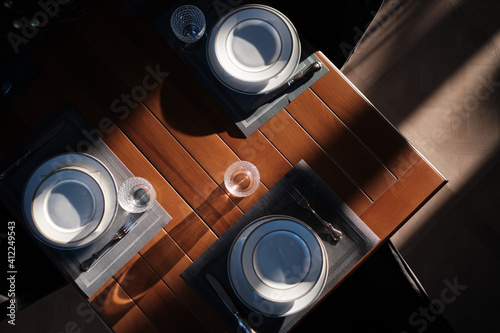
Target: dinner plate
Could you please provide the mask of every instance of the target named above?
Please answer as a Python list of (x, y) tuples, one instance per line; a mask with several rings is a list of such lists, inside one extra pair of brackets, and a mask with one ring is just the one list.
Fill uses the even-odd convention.
[(282, 13), (269, 6), (255, 4), (240, 7), (228, 13), (219, 20), (211, 31), (207, 45), (207, 54), (208, 62), (213, 73), (224, 85), (238, 92), (249, 94), (257, 94), (264, 93), (284, 84), (294, 73), (300, 59), (300, 41), (293, 25)]
[(320, 241), (314, 231), (309, 227), (301, 222), (287, 218), (285, 219), (272, 219), (260, 224), (254, 228), (247, 238), (243, 246), (241, 258), (243, 274), (251, 288), (258, 294), (267, 299), (280, 302), (294, 301), (309, 292), (317, 282), (322, 272), (323, 255)]
[(79, 241), (87, 237), (97, 228), (101, 221), (104, 211), (104, 197), (100, 187), (93, 177), (82, 171), (68, 168), (58, 170), (43, 180), (35, 192), (32, 207), (32, 213), (33, 221), (37, 229), (43, 234), (45, 238), (56, 242), (65, 243), (69, 243)]
[(86, 154), (74, 153), (68, 153), (54, 156), (41, 164), (31, 175), (28, 180), (23, 193), (23, 211), (28, 227), (41, 242), (53, 247), (63, 249), (73, 249), (89, 245), (98, 239), (110, 225), (114, 218), (117, 208), (117, 193), (115, 181), (108, 169), (98, 160)]
[[(251, 309), (267, 316), (278, 317), (287, 316), (303, 310), (318, 298), (326, 283), (328, 268), (328, 260), (324, 246), (312, 229), (302, 222), (292, 217), (278, 215), (267, 217), (254, 221), (242, 230), (235, 239), (231, 247), (228, 259), (228, 270), (230, 283), (238, 298)], [(318, 243), (321, 250), (321, 267), (319, 275), (315, 282), (308, 286), (302, 295), (292, 300), (278, 301), (279, 293), (274, 295), (275, 299), (270, 299), (258, 292), (251, 286), (243, 269), (243, 252), (245, 247), (251, 245), (246, 243), (250, 238), (253, 232), (271, 221), (277, 221), (272, 223), (279, 231), (265, 233), (258, 243), (262, 242), (263, 247), (253, 252), (252, 259), (265, 254), (272, 241), (283, 242), (277, 249), (283, 252), (293, 248), (299, 247), (303, 258), (308, 256), (307, 251), (314, 251), (312, 245), (306, 251), (304, 244), (308, 244), (310, 240), (304, 241), (305, 235), (312, 232)], [(261, 269), (265, 272), (255, 274), (270, 277), (277, 285), (261, 282), (265, 285), (272, 286), (277, 290), (287, 291), (286, 279), (276, 280), (263, 263), (262, 268), (249, 268), (257, 270)], [(289, 231), (291, 224), (302, 224), (306, 228), (296, 227), (293, 231)], [(300, 281), (291, 279), (292, 288), (300, 285)], [(290, 241), (295, 245), (283, 245)], [(257, 258), (258, 261), (266, 259)], [(255, 248), (260, 247), (256, 244)], [(291, 235), (293, 233), (299, 236)]]

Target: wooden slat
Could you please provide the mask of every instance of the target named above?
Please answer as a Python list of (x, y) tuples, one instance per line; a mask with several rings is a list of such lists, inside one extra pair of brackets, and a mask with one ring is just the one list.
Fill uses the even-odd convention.
[[(100, 315), (105, 320), (107, 324), (118, 332), (134, 332), (137, 327), (150, 329), (148, 332), (154, 332), (158, 331), (150, 321), (120, 286), (117, 282), (111, 279), (96, 293), (96, 296), (89, 299), (91, 305)], [(125, 322), (132, 325), (131, 326), (123, 325)]]
[(400, 228), (402, 224), (408, 220), (433, 194), (443, 186), (447, 182), (423, 159), (419, 159), (416, 163), (409, 168), (406, 173), (402, 175), (395, 184), (360, 216), (361, 218), (379, 238), (383, 240), (389, 237)]
[[(106, 142), (115, 153), (129, 168), (132, 172), (150, 179), (158, 191), (158, 201), (171, 213), (174, 218), (167, 226), (176, 235), (175, 229), (178, 229), (177, 234), (183, 237), (178, 243), (185, 244), (188, 240), (192, 243), (190, 248), (185, 249), (194, 259), (200, 254), (216, 239), (209, 229), (204, 229), (194, 228), (197, 224), (192, 222), (199, 221), (198, 225), (203, 225), (196, 214), (187, 206), (173, 189), (164, 180), (154, 168), (150, 165), (150, 171), (146, 172), (149, 163), (137, 149), (123, 134), (117, 127), (114, 131), (105, 135), (104, 138)], [(63, 95), (65, 91), (73, 91), (78, 87), (71, 84), (73, 81), (68, 78), (68, 80), (61, 81), (65, 86), (55, 84), (53, 88), (63, 100), (68, 96)], [(178, 216), (186, 216), (185, 221), (179, 221)], [(200, 237), (200, 232), (210, 237), (204, 237)], [(202, 313), (208, 313), (207, 308), (203, 308)], [(109, 303), (108, 306), (113, 307), (115, 304)], [(58, 75), (58, 79), (65, 78)], [(39, 102), (34, 99), (33, 103)], [(92, 112), (87, 109), (86, 112)]]
[[(183, 97), (182, 93), (166, 78), (156, 88), (149, 91), (142, 102), (168, 130), (169, 132), (222, 189), (224, 173), (229, 165), (239, 160), (237, 156), (213, 130), (210, 126), (188, 102), (188, 96)], [(123, 33), (119, 28), (112, 24), (108, 16), (96, 7), (90, 14), (93, 19), (91, 23), (84, 21), (75, 28), (87, 41), (92, 42), (92, 46), (107, 65), (129, 86), (132, 92), (136, 87), (142, 87), (145, 75), (151, 75), (144, 68), (160, 69), (162, 73), (169, 64), (164, 61), (156, 64), (148, 60), (138, 51), (136, 47)], [(233, 200), (244, 211), (250, 208), (267, 190), (261, 186), (251, 197)], [(120, 61), (116, 61), (116, 49), (120, 50)], [(226, 230), (222, 229), (215, 229), (219, 234)], [(215, 198), (219, 193), (215, 191), (211, 198)], [(270, 174), (264, 169), (260, 169), (265, 174)], [(97, 25), (99, 30), (93, 30)], [(271, 167), (266, 164), (266, 169)]]
[(319, 80), (312, 86), (312, 90), (319, 96), (348, 127), (354, 133), (360, 138), (387, 167), (392, 172), (398, 177), (405, 173), (418, 158), (418, 155), (405, 139), (374, 107), (340, 72), (330, 61), (321, 54), (318, 53), (323, 62), (327, 65), (330, 70), (325, 76), (325, 79)]
[[(335, 159), (335, 160), (345, 172), (351, 176), (354, 180), (372, 200), (376, 200), (395, 180), (395, 178), (349, 129), (310, 89), (303, 93), (290, 104), (286, 108), (295, 119), (324, 150)], [(333, 77), (327, 76), (319, 80), (327, 80)]]
[(117, 333), (121, 333), (154, 332), (163, 332), (163, 330), (157, 330), (153, 324), (149, 321), (138, 307), (133, 307), (125, 314), (121, 317), (119, 321), (115, 323), (112, 327), (113, 332)]
[[(160, 85), (152, 78), (146, 81), (149, 85), (158, 87), (150, 90), (144, 89), (144, 77), (152, 77), (146, 69), (158, 70), (170, 76), (171, 66), (165, 62), (155, 63), (142, 53), (140, 49), (135, 45), (100, 7), (92, 7), (89, 13), (93, 20), (81, 20), (74, 27), (96, 52), (106, 65), (128, 86), (132, 92), (135, 87), (142, 88), (147, 92), (145, 98), (142, 102), (158, 119), (218, 184), (223, 181), (224, 171), (230, 164), (239, 160), (236, 156), (192, 106), (170, 80), (162, 80)], [(117, 50), (121, 50), (119, 60), (117, 62)]]
[[(181, 238), (176, 241), (181, 245), (184, 245), (183, 250), (195, 258), (205, 251), (207, 247), (213, 243), (215, 236), (181, 198), (151, 165), (147, 160), (118, 128), (109, 133), (104, 134), (104, 139), (107, 144), (114, 152), (129, 168), (133, 173), (150, 179), (158, 191), (158, 200), (167, 210), (173, 216), (173, 220), (168, 224), (166, 229), (170, 231), (173, 235), (177, 235)], [(64, 71), (56, 70), (54, 65), (52, 74), (61, 79), (60, 83), (55, 82), (50, 86), (54, 93), (53, 95), (47, 89), (47, 94), (43, 97), (53, 96), (58, 105), (67, 99), (71, 102), (78, 101), (73, 98), (73, 93), (80, 94), (84, 94), (76, 83), (68, 76), (66, 76)], [(95, 114), (100, 110), (89, 108), (90, 104), (86, 104), (85, 112), (82, 115), (87, 118), (97, 118), (98, 122), (100, 117), (95, 117)], [(128, 309), (121, 311), (117, 310), (121, 314), (116, 314), (117, 317), (124, 316), (128, 316)], [(29, 99), (35, 105), (43, 102), (36, 99)], [(112, 307), (117, 306), (113, 303), (107, 302), (107, 306)], [(99, 294), (95, 298), (104, 297)], [(78, 111), (82, 109), (75, 105)], [(39, 59), (43, 59), (42, 55)], [(118, 285), (115, 289), (119, 289)], [(44, 81), (45, 86), (47, 81)]]
[[(56, 42), (50, 43), (52, 51), (68, 70), (87, 90), (92, 97), (105, 109), (107, 113), (134, 142), (141, 151), (174, 187), (191, 206), (216, 233), (221, 234), (243, 214), (232, 201), (226, 199), (223, 191), (154, 116), (141, 104), (130, 110), (130, 114), (125, 118), (107, 109), (114, 101), (129, 90), (101, 60), (87, 43), (78, 36), (71, 28), (67, 28), (65, 36), (59, 36)], [(144, 128), (148, 129), (147, 134), (143, 133)]]
[[(52, 35), (46, 46), (37, 46), (35, 54), (43, 72), (11, 106), (11, 116), (25, 123), (27, 129), (32, 130), (65, 101), (69, 101), (98, 134), (103, 122), (116, 127), (108, 133), (102, 133), (105, 142), (134, 174), (150, 179), (158, 193), (158, 201), (173, 217), (172, 221), (90, 299), (92, 305), (116, 332), (193, 331), (228, 331), (221, 319), (180, 275), (197, 258), (296, 163), (303, 158), (382, 239), (386, 239), (403, 223), (445, 182), (366, 99), (347, 82), (339, 71), (323, 58), (331, 70), (310, 89), (248, 138), (242, 139), (234, 124), (161, 37), (147, 19), (135, 19), (125, 8), (120, 0), (107, 0), (93, 5), (83, 19)], [(241, 199), (228, 196), (222, 182), (224, 171), (229, 164), (240, 159), (249, 160), (260, 169), (262, 184), (253, 196)], [(144, 85), (144, 77), (157, 67), (168, 74), (158, 86), (150, 89), (141, 103), (122, 101), (125, 96)], [(111, 106), (118, 101), (122, 107), (118, 110)]]
[(354, 212), (362, 212), (371, 204), (370, 200), (343, 172), (294, 120), (284, 109), (265, 124), (261, 128), (262, 133), (266, 135), (271, 142), (275, 145), (292, 164), (296, 164), (303, 158), (350, 207)]
[[(111, 0), (101, 4), (109, 13), (113, 13), (111, 17), (119, 27), (133, 41), (137, 48), (141, 50), (142, 58), (147, 58), (154, 64), (160, 64), (160, 68), (167, 68), (170, 75), (165, 79), (177, 88), (184, 97), (210, 125), (210, 129), (219, 135), (225, 142), (241, 159), (249, 161), (256, 165), (260, 172), (262, 182), (270, 189), (291, 167), (288, 162), (265, 138), (260, 132), (256, 132), (248, 138), (243, 140), (240, 132), (232, 121), (207, 92), (205, 88), (196, 80), (187, 68), (159, 35), (149, 22), (135, 19), (117, 0)], [(190, 130), (190, 125), (184, 125), (185, 130)], [(196, 131), (191, 130), (191, 134), (196, 135)], [(205, 132), (198, 130), (198, 134)]]
[(168, 234), (164, 234), (158, 233), (140, 252), (141, 255), (151, 267), (166, 283), (175, 294), (210, 331), (217, 331), (221, 324), (218, 317), (214, 315), (211, 309), (196, 291), (190, 287), (186, 281), (180, 276), (183, 271), (188, 268), (192, 262), (181, 250)]
[[(138, 255), (137, 255), (115, 275), (115, 278), (127, 293), (136, 303), (158, 329), (163, 330), (168, 329), (174, 331), (202, 332), (206, 330), (199, 322), (190, 311), (175, 295), (144, 260)], [(218, 317), (213, 316), (215, 320)]]
[(206, 226), (201, 219), (198, 214), (193, 211), (172, 187), (171, 185), (166, 182), (162, 176), (148, 161), (140, 152), (125, 136), (121, 131), (117, 130), (112, 137), (109, 136), (105, 137), (106, 143), (134, 175), (140, 176), (150, 180), (157, 191), (157, 200), (172, 217), (172, 220), (166, 225), (165, 229), (176, 241), (179, 245), (190, 257), (195, 258), (205, 251), (217, 238), (213, 231)]
[[(213, 233), (200, 218), (168, 183), (123, 133), (119, 128), (115, 127), (111, 132), (101, 131), (103, 138), (106, 143), (129, 169), (133, 173), (151, 180), (158, 192), (158, 202), (172, 215), (173, 220), (167, 225), (166, 229), (183, 249), (187, 253), (193, 257), (197, 257), (215, 241), (216, 237)], [(41, 64), (43, 69), (39, 80), (35, 80), (30, 86), (35, 90), (43, 91), (42, 95), (31, 95), (31, 91), (26, 91), (28, 97), (24, 98), (24, 93), (10, 106), (24, 119), (28, 119), (33, 129), (37, 126), (65, 102), (69, 102), (89, 125), (98, 130), (102, 121), (109, 118), (73, 78), (56, 62), (47, 49), (40, 45), (37, 49), (36, 61)], [(37, 118), (30, 118), (28, 112), (32, 112), (37, 109)], [(52, 103), (45, 103), (48, 99)]]

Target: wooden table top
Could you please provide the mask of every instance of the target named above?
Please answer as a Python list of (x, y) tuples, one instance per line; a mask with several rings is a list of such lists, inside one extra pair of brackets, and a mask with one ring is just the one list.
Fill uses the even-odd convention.
[[(446, 181), (340, 72), (320, 52), (316, 53), (331, 70), (310, 88), (248, 138), (240, 136), (237, 128), (145, 18), (135, 19), (118, 0), (107, 0), (94, 4), (84, 18), (42, 39), (33, 40), (25, 47), (42, 69), (40, 74), (5, 110), (0, 133), (6, 151), (14, 147), (64, 102), (69, 102), (134, 174), (150, 180), (157, 192), (157, 200), (174, 219), (88, 301), (115, 332), (161, 331), (166, 328), (173, 332), (219, 332), (225, 329), (222, 321), (179, 275), (213, 243), (296, 164), (302, 159), (332, 188), (383, 242), (404, 224)], [(230, 197), (223, 185), (224, 172), (229, 165), (238, 160), (247, 160), (256, 165), (261, 175), (261, 183), (256, 193), (245, 199)], [(142, 102), (131, 99), (140, 92), (138, 87), (148, 87)]]

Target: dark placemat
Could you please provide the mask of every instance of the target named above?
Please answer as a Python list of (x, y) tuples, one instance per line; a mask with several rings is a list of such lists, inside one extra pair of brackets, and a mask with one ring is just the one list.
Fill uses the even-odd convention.
[(158, 4), (163, 0), (121, 0), (122, 4), (136, 17), (140, 17), (144, 16), (147, 12), (151, 10)]
[(8, 106), (11, 101), (24, 90), (29, 83), (37, 76), (40, 70), (39, 67), (25, 52), (17, 50), (16, 52), (8, 47), (3, 47), (4, 45), (0, 43), (0, 111)]
[[(298, 218), (308, 224), (320, 235), (326, 248), (329, 261), (329, 271), (327, 281), (321, 297), (327, 293), (379, 240), (379, 239), (303, 160), (288, 173), (264, 196), (248, 211), (182, 274), (186, 280), (217, 312), (233, 330), (237, 331), (237, 324), (235, 319), (219, 299), (204, 276), (209, 273), (216, 277), (230, 295), (243, 316), (257, 331), (268, 332), (287, 332), (313, 305), (295, 314), (285, 317), (267, 317), (253, 311), (242, 303), (232, 289), (227, 272), (227, 262), (229, 249), (238, 233), (251, 222), (261, 217), (271, 215), (286, 215)], [(345, 234), (342, 240), (336, 243), (331, 243), (321, 224), (309, 211), (298, 206), (289, 195), (292, 185), (304, 194), (318, 214), (333, 224)]]
[[(263, 94), (251, 95), (239, 93), (228, 88), (217, 79), (210, 69), (207, 58), (206, 50), (207, 35), (189, 49), (183, 48), (183, 44), (174, 36), (170, 24), (170, 16), (176, 8), (184, 4), (190, 4), (198, 6), (204, 13), (206, 20), (206, 30), (208, 35), (220, 17), (232, 8), (230, 4), (211, 0), (202, 0), (188, 1), (184, 0), (174, 3), (169, 3), (160, 9), (151, 17), (151, 21), (164, 39), (193, 73), (230, 117), (246, 137), (250, 135), (285, 107), (326, 73), (328, 69), (325, 65), (317, 72), (305, 78), (283, 94), (278, 96), (270, 102), (257, 107), (253, 105)], [(301, 59), (296, 72), (304, 69), (315, 61), (320, 61), (318, 57), (302, 43)], [(238, 6), (257, 2), (238, 1)], [(256, 1), (260, 3), (270, 5), (268, 2)]]
[[(156, 202), (152, 208), (143, 214), (129, 214), (119, 207), (111, 224), (101, 237), (94, 243), (79, 249), (69, 250), (61, 250), (53, 248), (37, 241), (71, 280), (75, 282), (84, 294), (90, 297), (123, 266), (155, 235), (171, 220), (169, 214)], [(68, 104), (62, 107), (31, 136), (12, 153), (0, 163), (1, 170), (23, 155), (31, 145), (46, 131), (61, 121), (65, 122), (61, 130), (43, 146), (29, 157), (26, 161), (16, 168), (6, 179), (0, 180), (0, 193), (10, 207), (19, 218), (23, 218), (22, 200), (24, 188), (32, 173), (41, 163), (58, 154), (73, 152), (84, 153), (94, 157), (107, 167), (114, 179), (118, 188), (122, 182), (133, 175), (103, 141), (99, 137), (99, 129), (91, 129)], [(81, 272), (78, 265), (107, 243), (131, 215), (138, 221), (136, 227), (119, 242), (109, 250), (86, 272)], [(28, 228), (23, 224), (28, 233), (31, 234)], [(106, 125), (106, 132), (111, 128)], [(113, 123), (109, 120), (108, 125)]]

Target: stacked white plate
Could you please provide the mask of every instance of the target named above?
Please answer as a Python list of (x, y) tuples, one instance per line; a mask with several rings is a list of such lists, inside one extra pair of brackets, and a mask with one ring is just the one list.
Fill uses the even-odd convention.
[(284, 84), (294, 73), (299, 62), (301, 50), (299, 37), (294, 27), (287, 17), (275, 9), (267, 6), (255, 4), (239, 7), (220, 18), (212, 30), (207, 45), (207, 52), (208, 62), (214, 74), (224, 85), (238, 92), (249, 94), (258, 94), (267, 92)]
[(89, 155), (74, 153), (70, 153), (56, 156), (44, 162), (33, 172), (28, 181), (23, 194), (23, 208), (28, 227), (39, 240), (50, 246), (62, 249), (73, 249), (86, 246), (97, 240), (113, 221), (117, 208), (117, 193), (115, 181), (108, 169), (100, 162)]
[(236, 238), (229, 253), (228, 268), (231, 285), (242, 302), (255, 311), (268, 316), (286, 316), (301, 311), (317, 299), (324, 287), (328, 273), (328, 258), (323, 244), (319, 237), (309, 226), (297, 219), (286, 216), (269, 216), (253, 222), (243, 229)]

